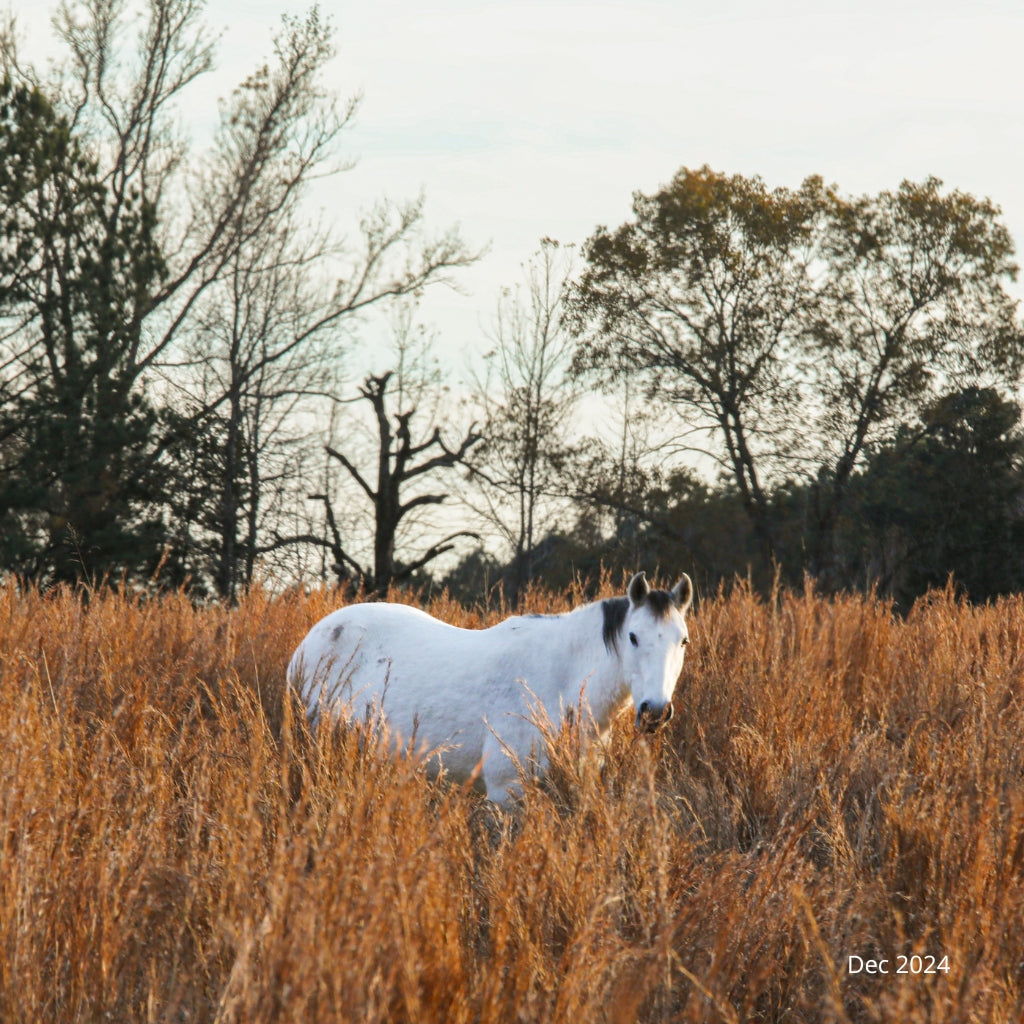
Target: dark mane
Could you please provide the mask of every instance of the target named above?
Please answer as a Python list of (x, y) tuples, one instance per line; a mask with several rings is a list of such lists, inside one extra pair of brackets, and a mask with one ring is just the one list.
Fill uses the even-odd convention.
[(629, 605), (628, 597), (607, 598), (601, 602), (603, 617), (602, 637), (607, 650), (618, 649), (618, 637), (621, 632)]
[[(602, 637), (607, 650), (618, 650), (618, 639), (621, 633), (630, 602), (628, 596), (604, 599), (601, 603), (603, 616)], [(672, 595), (667, 590), (651, 590), (643, 602), (650, 605), (652, 613), (656, 618), (667, 618), (673, 603)]]

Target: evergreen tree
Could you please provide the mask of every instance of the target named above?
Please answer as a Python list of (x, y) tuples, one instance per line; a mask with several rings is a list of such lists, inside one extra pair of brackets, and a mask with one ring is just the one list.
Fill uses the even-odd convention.
[(930, 587), (943, 586), (950, 574), (971, 599), (980, 601), (1024, 587), (1024, 571), (1018, 554), (1024, 541), (1024, 516), (1020, 513), (1023, 493), (1024, 437), (1020, 425), (1020, 408), (993, 389), (969, 387), (940, 398), (925, 409), (916, 428), (905, 427), (896, 441), (876, 454), (858, 484), (858, 497), (846, 526), (847, 546), (861, 563), (862, 580), (866, 578), (906, 605)]
[(0, 381), (0, 559), (3, 567), (36, 579), (53, 581), (101, 577), (155, 564), (162, 544), (150, 454), (155, 415), (139, 387), (132, 363), (151, 295), (163, 276), (164, 264), (154, 238), (155, 210), (135, 193), (116, 203), (67, 123), (37, 89), (5, 82), (0, 87), (0, 205), (5, 211), (0, 243), (0, 316), (4, 325), (3, 377)]

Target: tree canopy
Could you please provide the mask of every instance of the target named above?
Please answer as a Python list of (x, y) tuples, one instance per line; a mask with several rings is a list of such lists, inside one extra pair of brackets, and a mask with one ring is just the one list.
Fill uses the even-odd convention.
[(772, 497), (789, 480), (813, 487), (801, 543), (804, 567), (828, 582), (836, 570), (835, 533), (851, 479), (875, 445), (891, 442), (903, 422), (952, 387), (978, 386), (996, 380), (1014, 387), (1020, 368), (1020, 326), (1006, 285), (1016, 276), (1012, 243), (993, 203), (944, 188), (934, 177), (873, 196), (848, 198), (811, 176), (799, 190), (769, 189), (758, 178), (728, 177), (706, 168), (681, 171), (659, 193), (634, 196), (634, 218), (613, 232), (600, 227), (584, 248), (586, 264), (573, 298), (579, 344), (575, 364), (601, 382), (632, 376), (644, 382), (648, 393), (709, 434), (709, 454), (719, 462), (743, 504), (767, 561), (787, 561)]

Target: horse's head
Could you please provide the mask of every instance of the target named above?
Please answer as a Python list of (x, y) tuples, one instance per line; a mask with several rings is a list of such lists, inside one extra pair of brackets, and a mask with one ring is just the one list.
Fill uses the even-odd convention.
[(631, 581), (628, 590), (628, 599), (619, 640), (623, 674), (629, 685), (636, 710), (636, 728), (652, 731), (669, 720), (673, 713), (672, 697), (676, 683), (681, 673), (689, 637), (685, 616), (693, 598), (693, 587), (689, 576), (684, 573), (672, 591), (651, 590), (644, 572), (639, 572)]

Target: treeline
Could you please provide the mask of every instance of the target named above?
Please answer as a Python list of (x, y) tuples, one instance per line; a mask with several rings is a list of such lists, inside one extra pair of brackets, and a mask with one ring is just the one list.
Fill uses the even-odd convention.
[[(923, 411), (920, 421), (901, 427), (897, 439), (873, 452), (852, 480), (835, 526), (833, 559), (828, 582), (816, 576), (817, 589), (875, 590), (905, 611), (919, 595), (952, 582), (960, 594), (979, 601), (1024, 590), (1024, 515), (1022, 511), (1024, 448), (1019, 406), (992, 389), (971, 388), (943, 397)], [(589, 505), (568, 529), (551, 531), (533, 551), (538, 574), (549, 587), (567, 587), (579, 577), (595, 580), (608, 568), (617, 576), (635, 566), (657, 567), (667, 577), (676, 565), (692, 570), (704, 595), (741, 578), (765, 593), (778, 584), (799, 588), (810, 574), (809, 550), (822, 506), (818, 482), (789, 482), (772, 491), (767, 511), (777, 542), (771, 557), (766, 556), (737, 488), (726, 481), (711, 484), (681, 469), (627, 500), (615, 488), (591, 494)], [(443, 581), (454, 592), (469, 600), (487, 592), (512, 593), (516, 583), (515, 567), (474, 551)]]
[(280, 583), (322, 578), (374, 591), (402, 582), (448, 586), (466, 598), (499, 591), (513, 603), (534, 579), (555, 586), (606, 567), (687, 568), (706, 589), (740, 574), (764, 586), (813, 576), (824, 591), (873, 586), (903, 604), (952, 575), (974, 600), (1021, 588), (1022, 509), (1021, 322), (1007, 286), (1016, 277), (1013, 244), (995, 205), (928, 180), (853, 198), (811, 176), (797, 189), (770, 189), (759, 179), (684, 168), (658, 193), (635, 195), (633, 218), (615, 230), (599, 227), (579, 251), (545, 239), (518, 284), (503, 291), (467, 384), (439, 365), (436, 338), (417, 321), (416, 297), (480, 257), (454, 232), (428, 232), (421, 204), (379, 203), (348, 236), (308, 215), (311, 182), (340, 168), (339, 142), (358, 105), (329, 95), (321, 79), (333, 53), (331, 26), (317, 12), (283, 21), (270, 58), (224, 102), (213, 141), (200, 152), (178, 130), (180, 103), (214, 61), (200, 0), (150, 0), (133, 19), (113, 0), (64, 5), (55, 25), (68, 57), (48, 80), (20, 59), (9, 29), (0, 46), (4, 75), (0, 100), (0, 569), (42, 586), (85, 579), (176, 586), (230, 600), (262, 573)]

